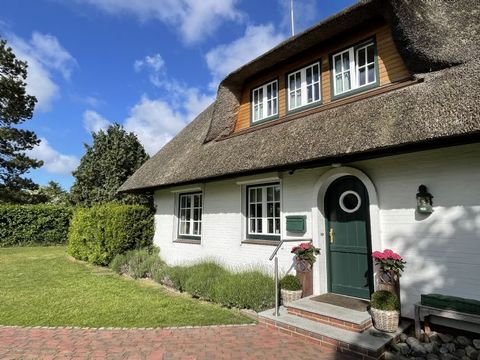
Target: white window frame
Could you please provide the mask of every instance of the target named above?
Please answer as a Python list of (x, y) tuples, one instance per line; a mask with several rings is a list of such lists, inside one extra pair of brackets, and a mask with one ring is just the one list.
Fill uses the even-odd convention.
[[(177, 225), (178, 229), (177, 232), (179, 238), (185, 238), (200, 239), (201, 237), (203, 224), (203, 207), (204, 201), (203, 196), (203, 192), (196, 191), (198, 192), (182, 193), (178, 193), (178, 220)], [(182, 210), (189, 211), (190, 213), (190, 220), (182, 220)], [(182, 198), (190, 198), (190, 207), (182, 207)], [(189, 224), (189, 232), (182, 232), (182, 223)], [(194, 226), (195, 222), (199, 224), (199, 233), (194, 235)], [(196, 196), (200, 196), (200, 206), (195, 206), (194, 201)], [(194, 219), (194, 214), (195, 210), (199, 210), (199, 219), (197, 220)]]
[[(281, 234), (282, 194), (282, 190), (281, 183), (272, 183), (268, 184), (262, 184), (247, 186), (246, 191), (247, 198), (246, 207), (247, 234), (249, 238), (261, 238), (280, 239)], [(251, 216), (251, 205), (256, 205), (261, 203), (262, 211), (261, 217), (256, 214), (256, 216)], [(260, 233), (257, 228), (253, 232), (251, 221), (253, 218), (256, 222), (260, 221), (263, 230)], [(252, 190), (254, 190), (257, 196), (257, 189), (261, 189), (262, 198), (260, 199), (255, 198), (253, 203), (251, 198)], [(269, 201), (267, 195), (268, 188), (273, 188), (273, 200)], [(273, 208), (273, 212), (271, 217), (268, 216), (268, 204), (271, 203)], [(272, 222), (273, 232), (268, 232), (268, 225), (270, 219)], [(275, 198), (275, 188), (278, 188), (279, 192), (277, 201)], [(278, 204), (278, 216), (275, 216), (275, 212), (276, 204)], [(256, 223), (255, 227), (257, 227)]]
[[(333, 54), (331, 58), (332, 62), (331, 68), (332, 70), (332, 77), (334, 96), (338, 96), (369, 86), (376, 85), (378, 80), (377, 76), (378, 66), (376, 59), (376, 45), (374, 41), (369, 41), (357, 46), (353, 46)], [(374, 64), (374, 80), (369, 82), (368, 79), (368, 70), (366, 73), (366, 83), (362, 85), (359, 85), (359, 70), (362, 68), (368, 68), (368, 66)], [(368, 63), (367, 52), (365, 52), (366, 59), (364, 65), (359, 66), (358, 55), (360, 50), (369, 48), (373, 46), (374, 56), (373, 62)], [(336, 82), (337, 75), (342, 75), (342, 84), (344, 84), (345, 74), (349, 73), (350, 79), (350, 89), (346, 90), (342, 89), (340, 93), (337, 88), (337, 80)], [(343, 56), (348, 53), (349, 57), (349, 69), (345, 71), (344, 67)], [(337, 73), (335, 65), (335, 60), (339, 55), (341, 58), (341, 71)]]
[[(301, 69), (288, 74), (287, 77), (287, 83), (288, 109), (289, 111), (298, 109), (305, 106), (314, 104), (322, 102), (321, 75), (321, 65), (320, 61), (309, 65)], [(307, 78), (306, 74), (308, 69), (312, 69), (313, 74), (313, 67), (318, 67), (318, 80), (311, 83), (312, 84), (307, 84)], [(314, 87), (318, 83), (318, 99), (316, 100), (308, 101), (308, 87), (310, 86)], [(290, 82), (291, 77), (295, 77), (300, 76), (300, 88), (291, 89), (290, 86), (291, 80)], [(291, 100), (291, 95), (295, 92), (295, 104), (293, 104)], [(297, 105), (297, 100), (300, 96), (300, 103), (301, 104)], [(315, 99), (315, 93), (313, 97)], [(312, 78), (313, 81), (313, 75)]]
[[(251, 111), (251, 119), (252, 123), (257, 123), (264, 120), (269, 119), (278, 115), (278, 106), (279, 96), (278, 81), (274, 80), (252, 90)], [(272, 90), (272, 95), (269, 99), (268, 94), (268, 86), (273, 87), (271, 86), (275, 85), (275, 92), (274, 96)], [(272, 113), (268, 115), (269, 105), (272, 104)], [(260, 93), (261, 91), (261, 96), (255, 95)], [(256, 116), (258, 108), (258, 118)], [(254, 101), (259, 98), (258, 102)]]

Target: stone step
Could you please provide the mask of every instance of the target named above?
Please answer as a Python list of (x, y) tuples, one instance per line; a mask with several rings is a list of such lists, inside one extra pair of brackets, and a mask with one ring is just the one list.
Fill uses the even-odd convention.
[(287, 311), (284, 307), (280, 307), (280, 316), (276, 317), (272, 309), (259, 313), (259, 323), (273, 330), (277, 330), (292, 336), (296, 336), (316, 342), (326, 347), (347, 355), (353, 356), (360, 359), (380, 359), (385, 351), (386, 345), (396, 338), (410, 326), (411, 322), (402, 320), (397, 332), (392, 334), (384, 333), (376, 330), (372, 328), (362, 333), (355, 332), (347, 330), (331, 325), (290, 314)]
[(360, 333), (372, 327), (371, 315), (366, 311), (358, 311), (326, 303), (310, 300), (310, 296), (287, 304), (286, 307), (289, 314), (337, 327), (346, 330)]

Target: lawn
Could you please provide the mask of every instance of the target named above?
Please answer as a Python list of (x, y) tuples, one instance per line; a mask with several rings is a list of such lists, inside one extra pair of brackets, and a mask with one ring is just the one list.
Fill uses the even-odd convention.
[(129, 280), (115, 274), (108, 269), (89, 265), (71, 260), (67, 255), (64, 247), (0, 248), (0, 325), (49, 326), (118, 327), (158, 327), (248, 323), (252, 321), (237, 312), (170, 292), (150, 282)]

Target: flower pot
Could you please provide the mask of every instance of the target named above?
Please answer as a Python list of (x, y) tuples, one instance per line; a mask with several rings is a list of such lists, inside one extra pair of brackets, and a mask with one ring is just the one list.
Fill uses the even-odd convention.
[(297, 300), (301, 299), (302, 295), (302, 290), (291, 290), (281, 289), (281, 294), (282, 302), (283, 304), (287, 304)]
[(374, 327), (378, 330), (391, 333), (396, 332), (398, 328), (400, 312), (396, 310), (390, 311), (382, 310), (371, 308), (370, 311), (372, 318)]

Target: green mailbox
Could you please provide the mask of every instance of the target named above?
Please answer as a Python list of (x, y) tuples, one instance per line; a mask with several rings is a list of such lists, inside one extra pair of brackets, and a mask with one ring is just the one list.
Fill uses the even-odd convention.
[(306, 216), (292, 215), (290, 216), (286, 216), (286, 228), (287, 232), (296, 233), (305, 233), (306, 231)]

